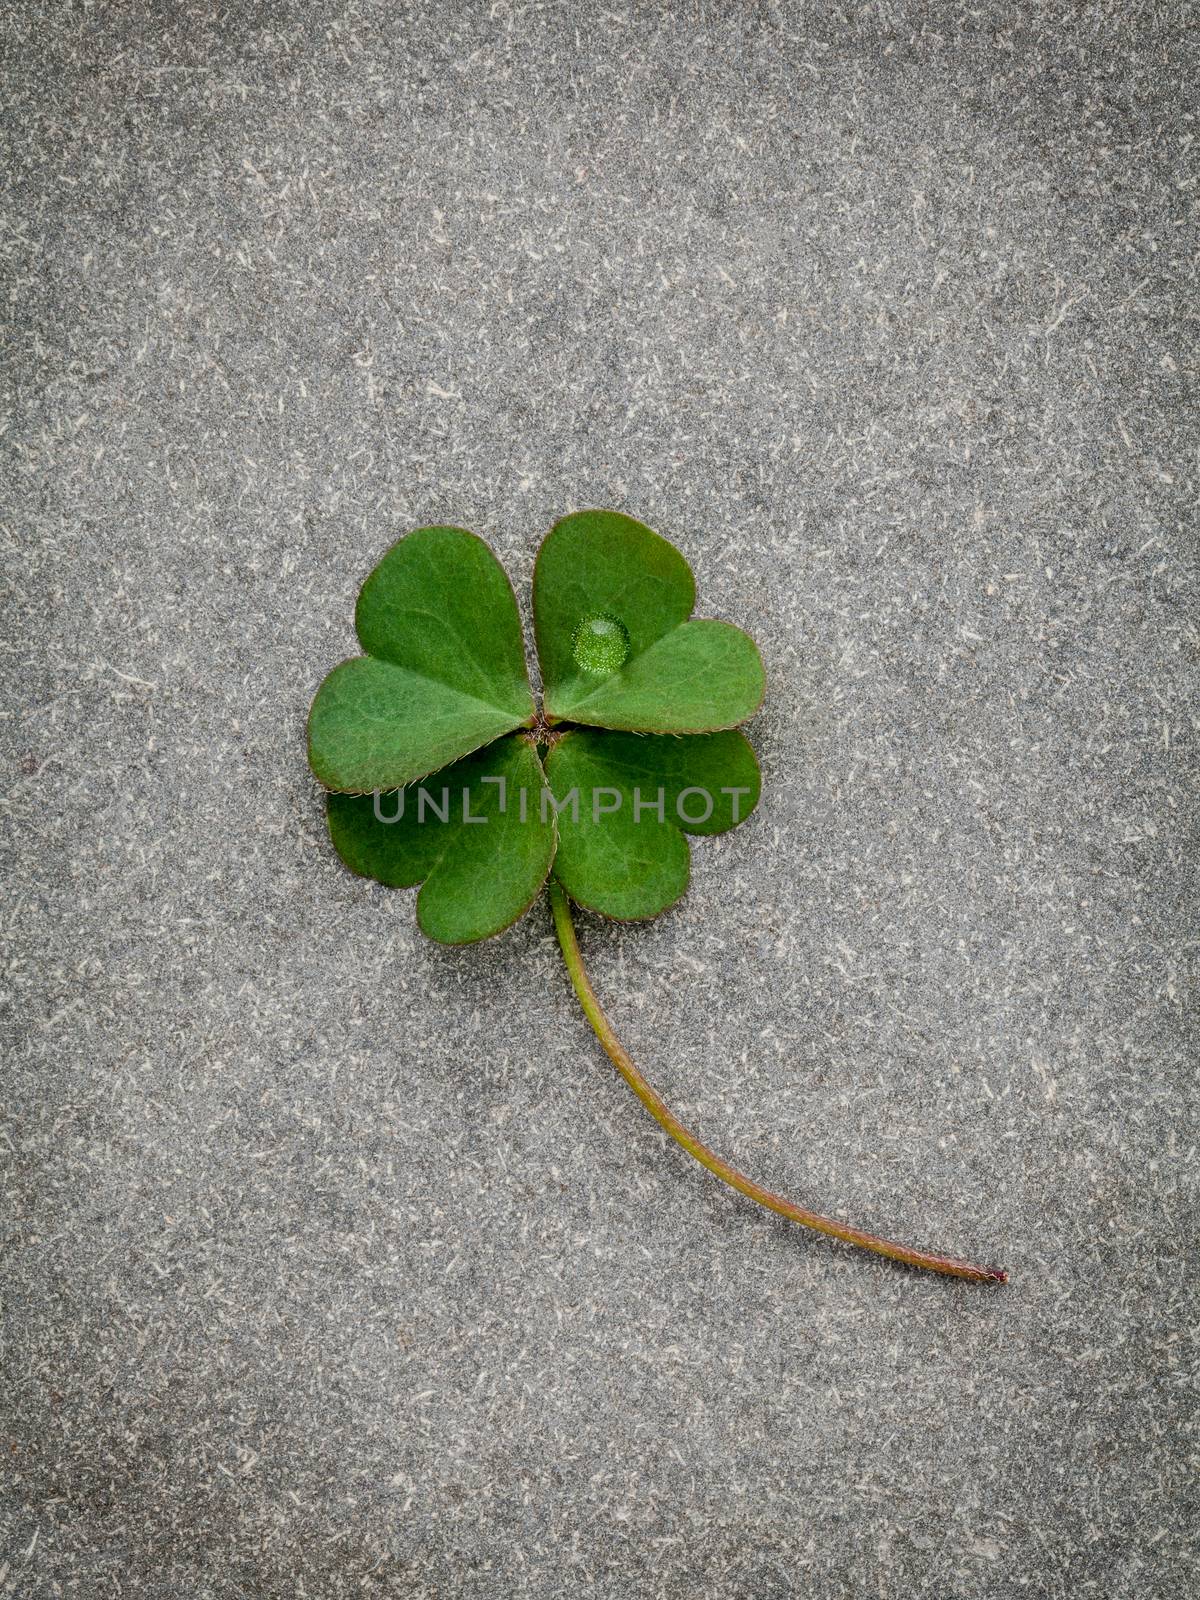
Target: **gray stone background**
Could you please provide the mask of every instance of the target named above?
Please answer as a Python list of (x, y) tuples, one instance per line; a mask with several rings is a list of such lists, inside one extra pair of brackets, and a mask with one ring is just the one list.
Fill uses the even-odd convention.
[[(1181, 1596), (1196, 1579), (1194, 937), (1197, 902), (1196, 183), (1192, 7), (682, 5), (14, 5), (3, 16), (6, 604), (5, 1344), (0, 1449), (7, 1510), (0, 1592), (26, 1597), (621, 1596)], [(462, 522), (493, 543), (526, 601), (536, 543), (557, 514), (588, 503), (628, 509), (676, 540), (696, 568), (703, 612), (746, 625), (762, 644), (771, 690), (752, 727), (769, 785), (753, 823), (697, 850), (689, 898), (651, 926), (582, 925), (585, 955), (619, 1030), (665, 1095), (719, 1149), (798, 1198), (913, 1241), (1006, 1262), (1013, 1282), (999, 1292), (928, 1279), (802, 1234), (731, 1195), (663, 1139), (610, 1069), (574, 1004), (541, 907), (492, 944), (447, 952), (415, 931), (412, 896), (357, 882), (334, 860), (304, 756), (304, 714), (319, 680), (351, 651), (356, 588), (392, 538), (420, 522)]]

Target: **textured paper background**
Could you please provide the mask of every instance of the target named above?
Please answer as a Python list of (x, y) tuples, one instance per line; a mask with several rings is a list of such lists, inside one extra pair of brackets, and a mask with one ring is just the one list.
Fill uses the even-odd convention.
[[(5, 14), (4, 205), (6, 637), (5, 1373), (0, 1401), (7, 1514), (0, 1592), (26, 1597), (609, 1596), (1180, 1596), (1195, 1578), (1195, 1014), (1197, 649), (1194, 40), (1187, 7), (650, 6), (16, 5)], [(626, 508), (677, 541), (697, 570), (702, 612), (746, 625), (763, 646), (771, 691), (752, 729), (770, 785), (754, 823), (697, 849), (689, 899), (651, 927), (583, 926), (594, 982), (652, 1080), (716, 1147), (796, 1197), (903, 1237), (1009, 1264), (1003, 1292), (933, 1282), (806, 1237), (734, 1198), (662, 1140), (607, 1064), (574, 1006), (541, 908), (493, 945), (447, 953), (415, 932), (411, 897), (355, 882), (333, 859), (302, 747), (305, 712), (320, 677), (350, 649), (356, 588), (390, 540), (418, 522), (460, 521), (492, 541), (526, 601), (535, 545), (556, 514), (586, 503)]]

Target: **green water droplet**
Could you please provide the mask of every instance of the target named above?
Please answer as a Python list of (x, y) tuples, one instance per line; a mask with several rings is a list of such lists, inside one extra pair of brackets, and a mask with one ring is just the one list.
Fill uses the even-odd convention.
[(620, 619), (607, 611), (583, 619), (576, 628), (572, 637), (572, 651), (575, 662), (581, 670), (592, 675), (605, 676), (617, 671), (627, 659), (630, 649), (629, 633)]

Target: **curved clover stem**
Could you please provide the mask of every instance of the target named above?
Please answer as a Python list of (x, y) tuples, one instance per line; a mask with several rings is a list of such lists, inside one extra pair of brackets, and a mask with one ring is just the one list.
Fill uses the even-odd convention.
[(879, 1237), (804, 1209), (748, 1178), (708, 1148), (680, 1122), (642, 1074), (614, 1032), (598, 1000), (584, 968), (567, 895), (553, 876), (548, 889), (557, 936), (576, 995), (602, 1046), (630, 1088), (663, 1129), (708, 1170), (740, 1193), (794, 1222), (914, 1267), (974, 1281), (1001, 1283), (1008, 1281), (1006, 1270), (917, 1250)]

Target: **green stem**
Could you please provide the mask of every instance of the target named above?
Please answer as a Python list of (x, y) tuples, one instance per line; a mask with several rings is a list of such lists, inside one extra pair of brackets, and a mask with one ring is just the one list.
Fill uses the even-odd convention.
[(642, 1074), (617, 1037), (598, 1000), (584, 968), (567, 895), (553, 876), (548, 889), (557, 936), (576, 995), (602, 1046), (630, 1088), (661, 1127), (694, 1158), (728, 1185), (761, 1205), (801, 1225), (906, 1264), (946, 1275), (977, 1281), (999, 1283), (1007, 1282), (1007, 1271), (919, 1250), (895, 1243), (804, 1209), (748, 1178), (708, 1148), (680, 1122)]

